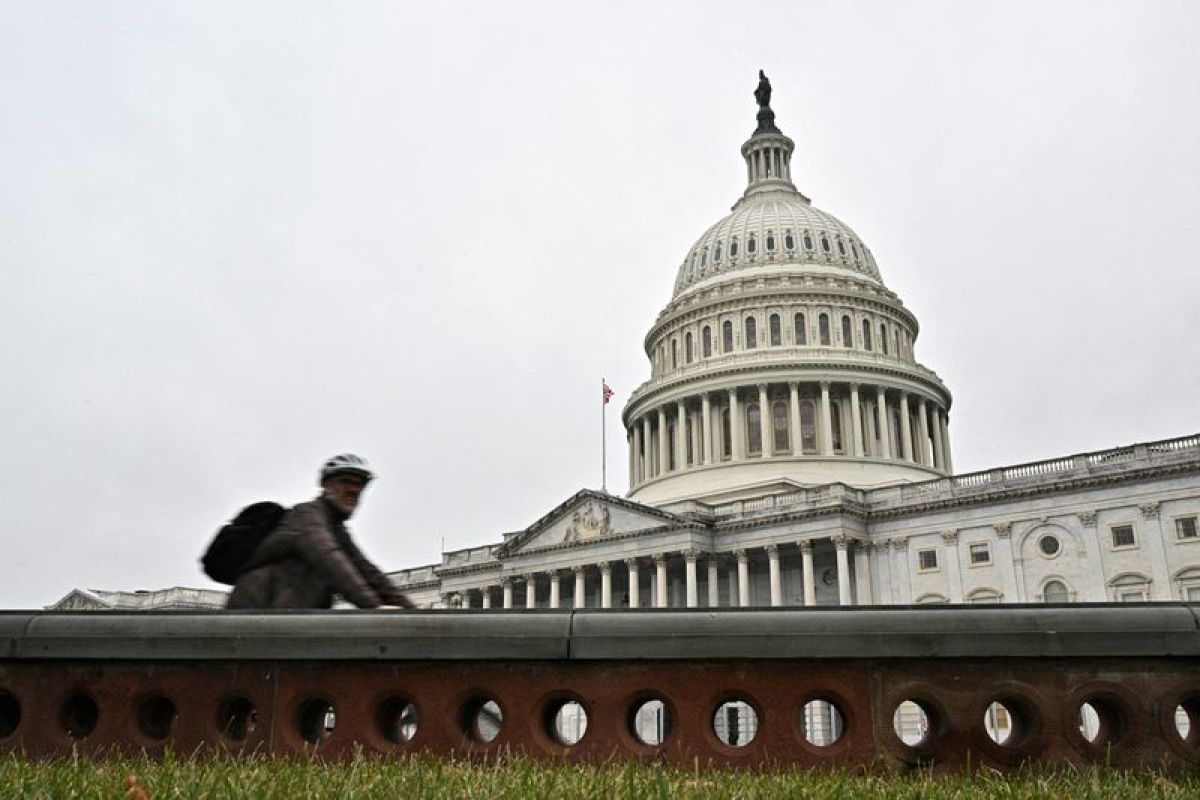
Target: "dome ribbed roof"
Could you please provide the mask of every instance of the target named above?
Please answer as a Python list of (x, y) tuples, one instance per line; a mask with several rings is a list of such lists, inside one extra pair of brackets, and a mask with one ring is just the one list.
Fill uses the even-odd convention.
[[(673, 296), (678, 296), (696, 284), (714, 277), (753, 268), (794, 264), (838, 267), (854, 271), (878, 281), (882, 279), (871, 252), (852, 229), (832, 215), (815, 208), (797, 192), (778, 191), (746, 198), (733, 212), (709, 228), (691, 249), (679, 270)], [(754, 252), (750, 252), (752, 239)]]

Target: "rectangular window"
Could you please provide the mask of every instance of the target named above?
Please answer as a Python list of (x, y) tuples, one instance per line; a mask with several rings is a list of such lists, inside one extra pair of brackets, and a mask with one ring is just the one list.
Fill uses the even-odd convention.
[(1119, 525), (1111, 528), (1112, 543), (1114, 548), (1132, 547), (1136, 545), (1136, 541), (1133, 527), (1130, 525)]
[(987, 543), (972, 543), (969, 548), (970, 565), (976, 565), (987, 564), (991, 563), (990, 550), (990, 545)]
[(918, 551), (918, 570), (923, 571), (936, 570), (938, 566), (937, 551), (933, 549), (927, 549)]
[(1118, 601), (1123, 603), (1144, 602), (1146, 598), (1144, 590), (1123, 590), (1118, 593)]
[(1177, 518), (1175, 521), (1177, 539), (1181, 540), (1198, 539), (1197, 517), (1189, 517)]
[(1185, 592), (1185, 597), (1188, 602), (1200, 602), (1200, 586), (1187, 586)]

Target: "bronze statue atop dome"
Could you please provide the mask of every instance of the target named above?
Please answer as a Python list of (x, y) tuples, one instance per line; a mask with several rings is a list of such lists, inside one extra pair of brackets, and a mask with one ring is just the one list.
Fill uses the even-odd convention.
[(772, 91), (771, 84), (764, 71), (759, 69), (759, 82), (754, 92), (754, 96), (759, 106), (757, 117), (758, 125), (753, 135), (769, 133), (781, 133), (774, 123), (774, 114), (770, 107), (770, 102)]

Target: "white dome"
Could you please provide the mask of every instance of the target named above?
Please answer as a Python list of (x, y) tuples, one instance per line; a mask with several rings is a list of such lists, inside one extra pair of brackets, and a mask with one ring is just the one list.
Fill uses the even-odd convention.
[(758, 267), (794, 264), (840, 267), (881, 282), (877, 265), (870, 251), (854, 231), (834, 216), (814, 207), (805, 197), (795, 190), (777, 189), (767, 193), (751, 195), (739, 202), (734, 211), (709, 228), (691, 249), (679, 270), (673, 296), (678, 296), (697, 284), (715, 277)]

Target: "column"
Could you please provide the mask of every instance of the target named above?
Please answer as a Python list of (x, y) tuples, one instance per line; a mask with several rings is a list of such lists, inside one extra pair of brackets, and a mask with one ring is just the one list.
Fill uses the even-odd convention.
[(636, 420), (631, 423), (633, 436), (633, 464), (631, 472), (631, 485), (636, 485), (644, 480), (642, 445), (643, 439), (641, 427)]
[(712, 608), (719, 608), (719, 560), (717, 554), (711, 552), (707, 557), (708, 606)]
[(792, 455), (802, 455), (800, 423), (798, 383), (794, 381), (789, 382), (790, 418), (790, 436)]
[(560, 576), (557, 570), (550, 572), (550, 585), (549, 608), (556, 609), (560, 607), (561, 596), (560, 581)]
[(750, 603), (749, 566), (749, 560), (748, 553), (743, 549), (739, 549), (734, 552), (737, 559), (738, 590), (740, 607), (748, 607)]
[(838, 587), (839, 595), (839, 605), (846, 606), (852, 604), (848, 552), (850, 541), (849, 537), (843, 534), (832, 537), (836, 550)]
[(850, 384), (851, 423), (853, 428), (852, 434), (853, 454), (856, 457), (863, 457), (865, 452), (862, 431), (863, 427), (862, 423), (858, 384)]
[(933, 419), (932, 423), (933, 445), (933, 453), (934, 467), (939, 470), (944, 470), (943, 447), (943, 443), (940, 419), (941, 410), (938, 406), (934, 405), (932, 409)]
[(771, 606), (778, 607), (783, 605), (782, 596), (782, 591), (778, 545), (772, 544), (766, 546), (769, 568)]
[(501, 578), (502, 593), (503, 597), (503, 608), (508, 609), (513, 608), (513, 592), (511, 578)]
[(892, 458), (889, 426), (886, 402), (886, 395), (884, 387), (877, 387), (877, 403), (876, 407), (878, 427), (880, 438), (880, 457), (885, 458)]
[(642, 419), (643, 462), (643, 481), (651, 479), (654, 475), (652, 453), (652, 428), (649, 414), (645, 414)]
[(802, 565), (804, 604), (807, 608), (816, 605), (815, 585), (812, 545), (810, 540), (802, 540), (798, 542), (802, 557)]
[(742, 432), (744, 427), (742, 423), (740, 406), (736, 389), (729, 389), (731, 440), (731, 460), (745, 459), (745, 451)]
[(939, 414), (939, 427), (942, 433), (943, 463), (945, 471), (949, 473), (953, 472), (951, 453), (948, 430), (948, 411), (943, 410)]
[(871, 584), (870, 557), (872, 547), (870, 542), (860, 540), (855, 548), (856, 601), (858, 605), (871, 605), (873, 602)]
[(686, 468), (687, 438), (686, 409), (684, 400), (678, 400), (677, 405), (676, 432), (676, 449), (675, 462), (677, 471), (682, 471)]
[(659, 465), (658, 475), (666, 474), (669, 470), (670, 465), (669, 442), (669, 436), (666, 412), (664, 407), (659, 407), (658, 411), (659, 431), (658, 435)]
[(688, 550), (684, 552), (685, 564), (686, 588), (686, 606), (689, 608), (694, 608), (698, 606), (697, 568), (697, 561), (698, 553), (694, 550)]
[(926, 402), (923, 397), (919, 397), (917, 406), (918, 410), (919, 458), (920, 462), (925, 465), (930, 465), (931, 461), (929, 453), (929, 431)]
[(635, 457), (634, 436), (632, 430), (627, 433), (628, 453), (628, 477), (630, 487), (636, 486), (636, 464)]
[(821, 393), (820, 416), (821, 436), (822, 440), (820, 447), (822, 455), (833, 455), (832, 428), (830, 405), (830, 386), (828, 382), (820, 382)]
[(585, 567), (577, 565), (571, 568), (574, 574), (574, 584), (573, 607), (579, 609), (586, 607), (585, 581)]
[(601, 608), (608, 609), (612, 608), (612, 591), (611, 568), (611, 563), (607, 561), (601, 561), (599, 564), (601, 575)]
[(666, 608), (668, 604), (666, 558), (665, 554), (655, 554), (653, 558), (656, 570), (656, 589), (655, 608)]
[(711, 430), (712, 424), (712, 418), (710, 394), (706, 392), (702, 394), (701, 427), (703, 464), (707, 466), (712, 464), (713, 439)]
[(485, 587), (481, 589), (482, 595), (482, 609), (491, 609), (492, 597), (491, 587)]
[(532, 609), (536, 607), (536, 587), (535, 576), (532, 572), (524, 576), (526, 586), (525, 599), (525, 609)]
[(771, 411), (768, 399), (768, 385), (764, 384), (758, 384), (759, 396), (760, 420), (761, 456), (765, 458), (774, 454), (773, 443), (773, 438), (770, 434), (772, 429), (771, 423)]
[(912, 433), (909, 412), (908, 397), (907, 392), (900, 392), (900, 404), (901, 440), (902, 456), (905, 461), (913, 461)]
[(628, 572), (629, 598), (629, 608), (634, 609), (639, 608), (640, 604), (640, 582), (638, 566), (638, 560), (635, 558), (627, 558), (625, 562)]

